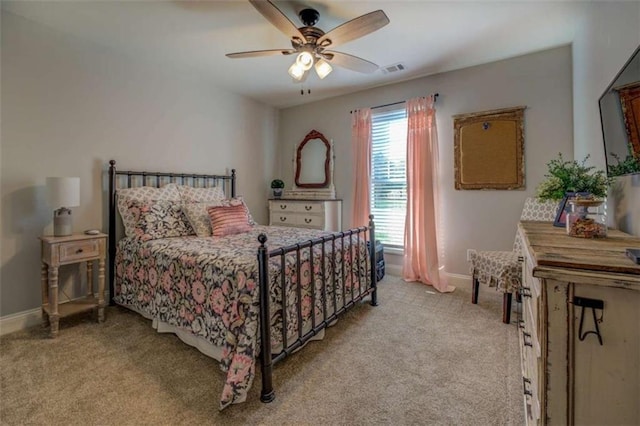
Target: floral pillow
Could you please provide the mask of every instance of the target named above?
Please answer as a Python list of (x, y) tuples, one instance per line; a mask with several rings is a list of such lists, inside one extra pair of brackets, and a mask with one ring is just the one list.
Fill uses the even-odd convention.
[(180, 194), (178, 191), (178, 185), (171, 183), (159, 188), (146, 186), (140, 187), (117, 189), (117, 205), (123, 224), (126, 236), (133, 236), (137, 220), (129, 210), (129, 203), (132, 201), (173, 201), (179, 204), (180, 200)]
[(248, 212), (243, 204), (236, 204), (238, 205), (216, 206), (208, 207), (207, 209), (211, 222), (212, 235), (215, 237), (219, 237), (241, 233), (250, 231), (252, 228), (248, 221)]
[(133, 236), (145, 241), (162, 238), (176, 237), (194, 235), (195, 233), (183, 212), (179, 203), (164, 200), (156, 201), (147, 201), (129, 200), (127, 211), (135, 219), (135, 225), (133, 229)]
[(184, 203), (193, 202), (209, 202), (211, 205), (216, 204), (226, 198), (223, 189), (219, 186), (215, 187), (199, 188), (192, 187), (185, 185), (180, 185), (176, 187), (178, 188), (180, 198)]

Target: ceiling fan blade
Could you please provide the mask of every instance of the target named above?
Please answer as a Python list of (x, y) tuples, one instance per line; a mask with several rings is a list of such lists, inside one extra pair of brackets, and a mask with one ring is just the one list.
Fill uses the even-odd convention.
[(323, 51), (321, 55), (323, 58), (332, 64), (355, 71), (365, 73), (373, 73), (379, 68), (376, 64), (356, 56), (340, 52), (332, 51)]
[(272, 24), (291, 39), (299, 38), (302, 43), (307, 42), (303, 34), (299, 30), (271, 1), (265, 0), (248, 0), (252, 5), (256, 9)]
[(295, 53), (296, 51), (292, 49), (273, 49), (269, 50), (265, 50), (249, 51), (230, 53), (226, 54), (227, 57), (232, 58), (244, 58), (266, 56), (279, 55), (279, 54), (283, 55), (287, 55)]
[(338, 26), (322, 36), (317, 40), (317, 44), (333, 47), (361, 37), (373, 32), (387, 25), (390, 21), (386, 14), (381, 10), (377, 10), (361, 16), (360, 16)]

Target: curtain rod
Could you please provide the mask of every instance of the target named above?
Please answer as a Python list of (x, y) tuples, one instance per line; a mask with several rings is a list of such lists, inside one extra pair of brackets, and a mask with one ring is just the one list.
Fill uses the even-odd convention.
[[(372, 107), (369, 109), (376, 109), (391, 106), (401, 104), (406, 102), (406, 99), (405, 101), (401, 101), (385, 104)], [(434, 95), (433, 93), (434, 101), (435, 102), (436, 101), (439, 95), (439, 93), (435, 93)], [(352, 113), (353, 113), (354, 110), (353, 110), (349, 112)]]

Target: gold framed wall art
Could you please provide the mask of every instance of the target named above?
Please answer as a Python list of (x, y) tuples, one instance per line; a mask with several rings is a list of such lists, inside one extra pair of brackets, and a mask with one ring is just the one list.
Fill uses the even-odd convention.
[(523, 189), (525, 184), (524, 141), (524, 114), (525, 106), (464, 114), (454, 115), (455, 189), (497, 189), (504, 190)]

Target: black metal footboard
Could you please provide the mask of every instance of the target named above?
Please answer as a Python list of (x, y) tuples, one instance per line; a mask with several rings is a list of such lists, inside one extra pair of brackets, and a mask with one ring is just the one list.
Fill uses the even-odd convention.
[[(361, 258), (361, 243), (366, 249), (367, 233), (371, 248), (375, 247), (375, 227), (372, 214), (368, 226), (328, 235), (271, 251), (266, 246), (267, 237), (262, 233), (258, 238), (260, 245), (258, 251), (259, 277), (261, 355), (260, 358), (262, 379), (261, 402), (272, 402), (275, 397), (272, 382), (272, 372), (273, 364), (283, 359), (299, 348), (338, 318), (343, 313), (370, 294), (372, 306), (377, 306), (376, 249), (365, 250), (364, 259)], [(280, 338), (282, 350), (272, 355), (272, 346), (269, 283), (269, 258), (279, 258), (281, 267), (280, 276), (281, 284), (282, 334)], [(297, 316), (297, 336), (293, 339), (289, 339), (287, 331), (287, 314), (288, 304), (286, 287), (285, 264), (287, 255), (295, 257), (295, 293)], [(311, 288), (310, 295), (311, 301), (310, 328), (304, 330), (301, 266), (302, 255), (307, 250)], [(321, 320), (316, 318), (316, 301), (317, 303), (315, 272), (317, 259), (321, 261), (320, 269), (322, 284), (319, 295), (322, 306)], [(336, 256), (349, 257), (348, 270), (345, 270), (345, 261), (337, 262)], [(345, 252), (345, 238), (349, 241), (348, 254)], [(314, 254), (314, 247), (322, 252), (319, 257)], [(347, 280), (351, 283), (349, 291), (345, 290)], [(341, 250), (336, 250), (336, 241), (338, 241)], [(357, 290), (354, 289), (354, 282), (358, 282)], [(331, 267), (327, 270), (327, 260)], [(359, 268), (364, 262), (365, 268)], [(354, 261), (357, 265), (354, 272)], [(340, 295), (341, 303), (337, 303)]]

